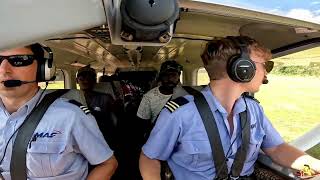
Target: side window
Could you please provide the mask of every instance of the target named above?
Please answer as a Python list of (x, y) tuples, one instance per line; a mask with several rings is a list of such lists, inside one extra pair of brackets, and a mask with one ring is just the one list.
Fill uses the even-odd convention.
[(274, 59), (275, 66), (271, 73), (268, 76), (269, 83), (266, 85), (262, 85), (259, 92), (254, 95), (261, 103), (267, 116), (275, 127), (280, 133), (283, 138), (288, 142), (293, 140), (307, 132), (319, 124), (320, 113), (319, 109), (320, 105), (320, 98), (319, 94), (320, 86), (320, 60), (319, 56), (320, 48), (316, 48)]
[[(48, 85), (47, 89), (64, 89), (64, 76), (62, 70), (58, 69), (57, 68), (56, 75), (56, 79), (54, 81), (50, 81)], [(41, 82), (40, 84), (39, 82), (39, 86), (43, 89), (45, 88), (46, 84), (45, 82)]]
[(320, 156), (320, 143), (318, 144), (306, 151), (306, 152), (314, 157), (318, 158), (319, 160)]
[(183, 84), (183, 71), (181, 71), (180, 78), (180, 83)]
[(197, 73), (197, 86), (203, 85), (207, 85), (210, 81), (207, 71), (206, 72), (205, 68), (200, 68)]

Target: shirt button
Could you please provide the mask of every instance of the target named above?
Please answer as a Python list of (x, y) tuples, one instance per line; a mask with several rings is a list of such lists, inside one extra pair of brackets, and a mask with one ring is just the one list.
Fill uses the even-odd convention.
[(198, 152), (200, 150), (197, 148), (195, 148), (195, 151)]

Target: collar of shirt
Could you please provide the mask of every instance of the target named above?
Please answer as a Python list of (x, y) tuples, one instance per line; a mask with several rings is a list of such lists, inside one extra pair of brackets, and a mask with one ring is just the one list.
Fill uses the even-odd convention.
[(24, 105), (27, 109), (27, 114), (28, 114), (33, 110), (36, 105), (36, 103), (39, 103), (40, 101), (39, 97), (40, 98), (43, 99), (43, 98), (46, 93), (47, 92), (42, 92), (45, 90), (39, 89), (35, 96), (32, 98)]
[(155, 92), (157, 95), (161, 95), (161, 97), (169, 98), (170, 96), (170, 99), (173, 94), (166, 95), (166, 94), (161, 93), (159, 88), (161, 87), (159, 85), (157, 88), (156, 86), (156, 91)]
[[(211, 90), (210, 86), (206, 86), (202, 91), (202, 92), (205, 96), (208, 103), (210, 107), (214, 112), (217, 110), (221, 113), (226, 114), (227, 114), (226, 110), (225, 109), (214, 95), (212, 91)], [(234, 114), (238, 114), (246, 110), (246, 105), (243, 97), (239, 97), (236, 101), (233, 110)]]

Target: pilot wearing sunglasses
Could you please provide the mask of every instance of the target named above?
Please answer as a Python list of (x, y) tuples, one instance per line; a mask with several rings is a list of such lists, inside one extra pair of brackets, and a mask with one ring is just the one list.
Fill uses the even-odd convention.
[[(110, 179), (117, 167), (117, 161), (99, 129), (93, 116), (87, 111), (83, 110), (68, 100), (63, 98), (58, 98), (47, 110), (34, 132), (32, 140), (28, 143), (26, 158), (27, 178), (31, 180), (36, 179), (50, 180), (52, 179), (59, 180)], [(37, 82), (46, 81), (50, 79), (46, 77), (46, 69), (41, 76), (43, 65), (53, 67), (45, 62), (49, 59), (44, 58), (44, 49), (52, 56), (52, 52), (47, 50), (39, 44), (33, 44), (25, 47), (12, 49), (0, 52), (0, 172), (3, 179), (11, 180), (10, 169), (10, 162), (12, 155), (13, 145), (18, 131), (27, 116), (38, 104), (47, 92), (39, 88)], [(88, 173), (88, 162), (92, 165), (96, 165), (94, 169)]]

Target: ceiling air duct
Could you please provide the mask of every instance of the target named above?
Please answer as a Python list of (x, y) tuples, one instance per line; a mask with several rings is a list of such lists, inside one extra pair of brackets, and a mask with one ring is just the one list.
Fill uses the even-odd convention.
[(174, 28), (175, 23), (179, 16), (179, 8), (177, 0), (105, 0), (106, 8), (106, 12), (108, 20), (108, 25), (110, 29), (111, 33), (111, 40), (113, 44), (122, 45), (156, 46), (160, 46), (164, 45), (170, 41), (173, 34)]

